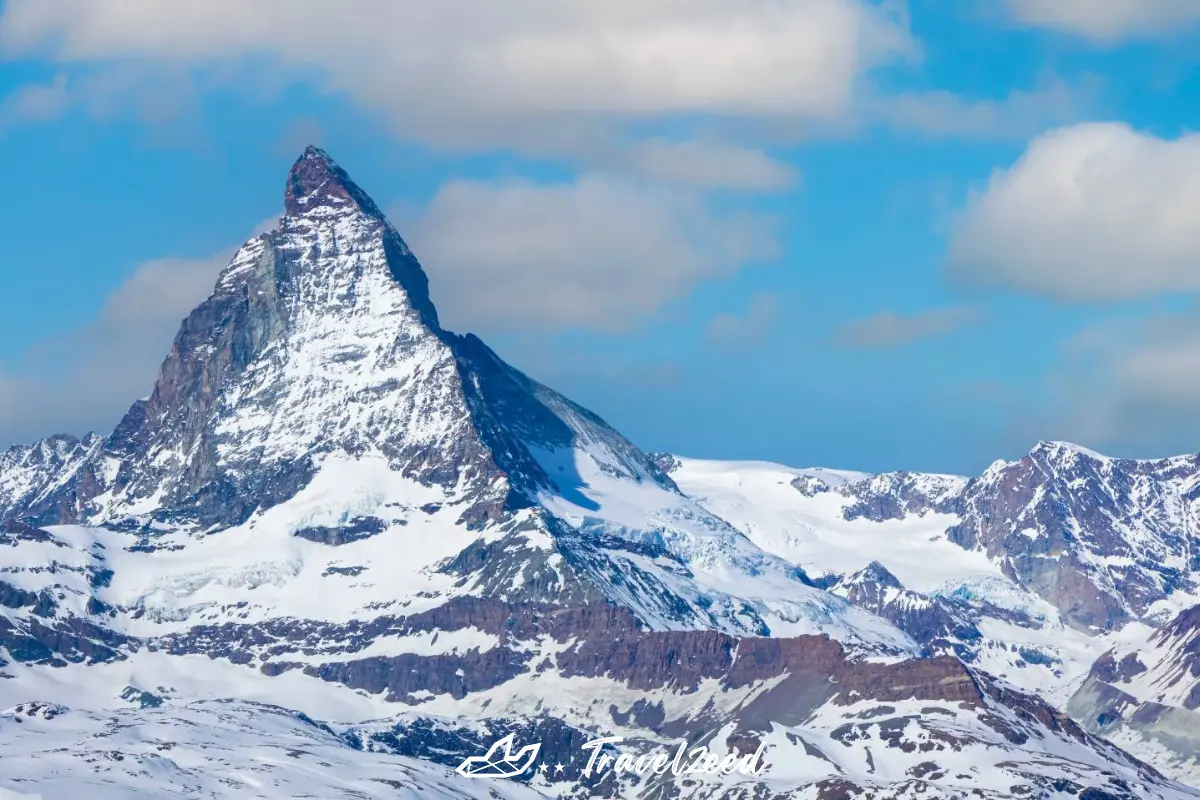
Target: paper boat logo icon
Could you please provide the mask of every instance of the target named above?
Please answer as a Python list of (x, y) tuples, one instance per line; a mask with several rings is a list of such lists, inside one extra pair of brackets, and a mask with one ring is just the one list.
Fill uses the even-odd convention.
[(540, 751), (541, 744), (537, 743), (520, 748), (514, 754), (515, 742), (515, 733), (511, 733), (493, 744), (484, 756), (474, 756), (468, 758), (455, 769), (460, 774), (467, 777), (496, 778), (509, 778), (522, 774), (532, 767)]

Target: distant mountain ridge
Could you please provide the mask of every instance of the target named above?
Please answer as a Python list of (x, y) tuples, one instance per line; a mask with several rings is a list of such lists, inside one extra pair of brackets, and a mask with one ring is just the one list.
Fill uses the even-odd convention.
[(1156, 613), (1156, 605), (1174, 594), (1200, 593), (1200, 454), (1148, 461), (1110, 458), (1065, 442), (1040, 442), (1021, 460), (995, 463), (979, 477), (972, 478), (900, 472), (874, 476), (804, 470), (792, 480), (796, 490), (808, 497), (827, 492), (849, 499), (839, 513), (845, 520), (895, 521), (932, 514), (947, 515), (949, 540), (965, 549), (982, 552), (1002, 566), (1005, 575), (1058, 608), (1066, 620), (1081, 628), (1107, 630)]

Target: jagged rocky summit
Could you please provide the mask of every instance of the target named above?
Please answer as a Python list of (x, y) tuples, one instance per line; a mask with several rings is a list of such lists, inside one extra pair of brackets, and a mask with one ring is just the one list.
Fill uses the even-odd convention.
[[(996, 655), (995, 622), (1043, 633), (1046, 620), (1003, 601), (998, 590), (933, 592), (888, 557), (835, 574), (798, 557), (695, 480), (695, 462), (646, 455), (598, 417), (511, 367), (477, 338), (442, 328), (421, 265), (372, 200), (322, 150), (308, 148), (289, 173), (280, 225), (244, 244), (219, 277), (213, 294), (184, 320), (148, 398), (135, 403), (109, 436), (54, 437), (0, 457), (0, 682), (0, 788), (59, 796), (164, 796), (185, 786), (208, 796), (240, 796), (291, 796), (304, 785), (371, 796), (489, 796), (451, 768), (508, 732), (543, 742), (546, 770), (495, 786), (504, 796), (819, 797), (1200, 797), (1066, 718), (1034, 684), (1014, 685), (1017, 657)], [(977, 481), (920, 475), (858, 476), (816, 470), (775, 484), (763, 508), (833, 501), (842, 522), (859, 527), (939, 519), (941, 543), (1082, 626), (1091, 610), (1072, 611), (1050, 568), (1029, 558), (1054, 555), (1062, 536), (1052, 531), (1045, 549), (1022, 553), (996, 516), (1029, 507), (1033, 525), (1061, 524), (999, 466)], [(682, 739), (720, 752), (761, 750), (766, 775), (688, 780), (584, 775), (585, 740), (620, 735), (624, 753), (648, 753)], [(1163, 573), (1145, 566), (1145, 592), (1105, 610), (1105, 625), (1139, 613), (1164, 594)], [(1114, 466), (1086, 473), (1110, 492)], [(1108, 580), (1116, 569), (1089, 563), (1089, 580)], [(1159, 502), (1131, 489), (1129, 502)], [(1074, 492), (1075, 476), (1050, 488)], [(257, 758), (256, 747), (288, 757)], [(107, 736), (127, 755), (115, 760)]]

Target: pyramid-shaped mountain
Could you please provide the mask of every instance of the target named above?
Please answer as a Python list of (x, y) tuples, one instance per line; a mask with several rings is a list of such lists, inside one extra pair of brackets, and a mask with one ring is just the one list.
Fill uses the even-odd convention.
[(0, 497), (0, 517), (40, 525), (79, 523), (143, 534), (143, 548), (165, 547), (164, 534), (210, 534), (241, 526), (287, 529), (291, 535), (335, 546), (377, 535), (435, 511), (440, 524), (474, 532), (446, 569), (477, 590), (555, 600), (604, 599), (636, 609), (643, 622), (654, 627), (713, 627), (738, 632), (826, 630), (896, 652), (915, 647), (901, 632), (806, 584), (803, 572), (755, 547), (741, 534), (685, 497), (655, 462), (597, 416), (511, 367), (475, 336), (450, 333), (440, 325), (422, 266), (379, 208), (324, 151), (310, 146), (290, 170), (285, 190), (285, 213), (275, 229), (246, 241), (220, 275), (213, 293), (184, 319), (149, 397), (134, 404), (109, 437), (60, 438), (22, 477), (20, 496)]
[(391, 468), (423, 484), (451, 490), (465, 520), (497, 519), (504, 509), (532, 504), (541, 492), (573, 492), (582, 479), (564, 454), (586, 450), (591, 465), (610, 474), (674, 489), (669, 480), (636, 448), (600, 420), (508, 366), (475, 337), (450, 334), (439, 325), (424, 272), (406, 244), (368, 196), (321, 150), (309, 147), (290, 172), (285, 193), (286, 213), (276, 229), (247, 241), (220, 276), (214, 293), (185, 319), (149, 398), (134, 405), (86, 470), (73, 483), (10, 513), (30, 514), (44, 522), (80, 520), (118, 524), (168, 523), (208, 530), (244, 523), (252, 514), (289, 499), (309, 483), (329, 455), (380, 456)]

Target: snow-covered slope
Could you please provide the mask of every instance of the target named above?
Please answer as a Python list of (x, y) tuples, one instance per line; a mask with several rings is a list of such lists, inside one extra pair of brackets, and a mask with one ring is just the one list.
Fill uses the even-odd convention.
[(967, 550), (952, 541), (949, 533), (962, 519), (954, 512), (956, 493), (963, 492), (969, 481), (951, 476), (901, 474), (876, 476), (820, 469), (796, 469), (768, 463), (707, 461), (677, 457), (665, 462), (676, 484), (701, 504), (738, 528), (760, 547), (795, 562), (822, 585), (898, 625), (920, 643), (939, 652), (952, 652), (1026, 689), (1063, 702), (1107, 645), (1102, 639), (1069, 628), (1054, 607), (1006, 577), (1002, 564), (978, 550)]
[(1089, 730), (1105, 734), (1178, 777), (1200, 780), (1193, 754), (1200, 743), (1188, 730), (1198, 724), (1186, 700), (1193, 687), (1188, 629), (1195, 612), (1185, 612), (1160, 631), (1155, 626), (1196, 599), (1196, 456), (1150, 461), (1118, 460), (1066, 443), (1040, 443), (1024, 460), (996, 463), (978, 479), (902, 474), (877, 476), (827, 470), (800, 470), (766, 463), (706, 461), (659, 455), (654, 457), (685, 492), (747, 534), (758, 545), (800, 565), (832, 591), (885, 618), (937, 652), (954, 652), (975, 666), (1071, 710)]
[(1136, 749), (1171, 774), (1192, 783), (1200, 782), (1200, 605), (1182, 612), (1166, 625), (1156, 630), (1145, 628), (1130, 631), (1130, 635), (1097, 660), (1084, 684), (1071, 699), (1068, 708), (1087, 728), (1124, 746)]
[(471, 780), (456, 774), (452, 769), (415, 758), (356, 750), (325, 726), (283, 709), (240, 702), (205, 702), (164, 708), (154, 707), (110, 713), (78, 711), (55, 704), (21, 703), (0, 713), (0, 783), (13, 788), (0, 790), (0, 798), (54, 800), (150, 798), (252, 797), (280, 799), (349, 797), (415, 800), (537, 800), (545, 795), (518, 784)]
[[(933, 511), (900, 515), (880, 522), (875, 515), (853, 513), (865, 504), (854, 492), (858, 486), (866, 490), (884, 483), (888, 477), (821, 469), (795, 469), (771, 463), (711, 461), (677, 457), (669, 474), (684, 492), (715, 514), (731, 522), (760, 547), (798, 564), (814, 579), (853, 573), (879, 560), (908, 587), (928, 593), (950, 582), (980, 575), (1001, 575), (1000, 568), (983, 554), (964, 550), (947, 539), (944, 531), (959, 520), (956, 514)], [(965, 485), (965, 479), (937, 476), (922, 476), (940, 491)]]

